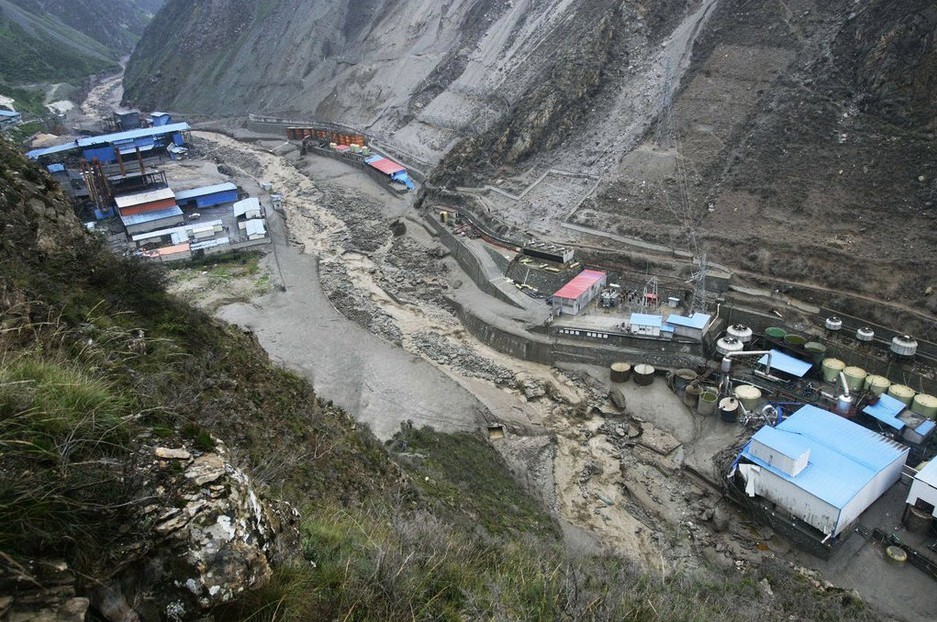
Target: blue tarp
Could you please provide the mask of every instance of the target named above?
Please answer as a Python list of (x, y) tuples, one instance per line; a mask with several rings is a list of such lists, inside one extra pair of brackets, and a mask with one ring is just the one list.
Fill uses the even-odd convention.
[[(812, 364), (801, 360), (775, 349), (771, 349), (771, 369), (779, 371), (797, 377), (802, 377), (812, 368)], [(759, 364), (766, 365), (768, 360), (768, 355), (764, 355), (758, 361)]]
[[(752, 456), (749, 451), (750, 443), (741, 451), (744, 457), (835, 507), (841, 509), (882, 470), (907, 455), (908, 448), (832, 413), (807, 404), (775, 428), (763, 427), (752, 438), (772, 448), (783, 438), (789, 438), (791, 442), (808, 446), (810, 450), (808, 466), (796, 476), (791, 476)], [(785, 444), (784, 449), (789, 450), (791, 445)]]
[(408, 190), (413, 190), (415, 187), (412, 181), (409, 177), (406, 171), (401, 171), (392, 175), (391, 178), (395, 181), (402, 183), (407, 186)]
[(907, 407), (904, 403), (886, 394), (879, 396), (879, 400), (876, 404), (866, 406), (862, 412), (871, 416), (877, 420), (888, 425), (893, 428), (900, 431), (906, 424), (896, 417), (900, 413)]

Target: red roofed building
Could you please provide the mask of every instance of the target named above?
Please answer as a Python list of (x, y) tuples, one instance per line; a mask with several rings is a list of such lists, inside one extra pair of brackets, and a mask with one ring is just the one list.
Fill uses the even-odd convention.
[(553, 303), (558, 312), (575, 315), (588, 305), (591, 300), (600, 292), (607, 282), (607, 276), (605, 272), (590, 270), (583, 270), (553, 295)]

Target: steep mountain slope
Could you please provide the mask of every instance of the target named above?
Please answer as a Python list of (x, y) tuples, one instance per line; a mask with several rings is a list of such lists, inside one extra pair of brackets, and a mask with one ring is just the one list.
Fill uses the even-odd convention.
[(80, 78), (92, 73), (116, 68), (118, 59), (133, 48), (155, 12), (163, 4), (161, 0), (0, 0), (0, 81), (12, 84), (43, 82)]
[(937, 128), (937, 9), (928, 0), (855, 2), (802, 0), (753, 3), (742, 0), (658, 1), (496, 0), (403, 3), (387, 0), (347, 3), (290, 0), (190, 2), (171, 0), (136, 50), (127, 71), (127, 98), (135, 103), (210, 114), (258, 113), (341, 122), (367, 131), (436, 170), (433, 186), (481, 186), (494, 181), (517, 196), (550, 168), (566, 176), (547, 180), (522, 200), (489, 195), (484, 213), (536, 234), (563, 239), (586, 234), (631, 236), (710, 256), (746, 273), (771, 277), (770, 288), (785, 288), (801, 282), (937, 308), (937, 296), (925, 294), (937, 269), (932, 253), (937, 176), (933, 131)]

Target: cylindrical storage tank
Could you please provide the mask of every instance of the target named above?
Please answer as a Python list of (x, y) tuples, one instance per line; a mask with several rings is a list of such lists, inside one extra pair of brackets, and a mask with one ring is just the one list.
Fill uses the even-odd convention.
[(862, 388), (864, 381), (868, 374), (864, 369), (854, 366), (849, 366), (842, 369), (846, 377), (846, 383), (850, 390), (851, 391), (857, 391)]
[(613, 383), (626, 383), (631, 376), (631, 364), (624, 362), (614, 362), (610, 367), (610, 378)]
[(686, 386), (683, 398), (684, 403), (689, 407), (693, 408), (698, 406), (699, 397), (702, 392), (701, 386), (694, 384), (690, 384)]
[(770, 327), (765, 330), (765, 335), (770, 338), (779, 340), (783, 340), (787, 333), (785, 329), (777, 327)]
[(728, 423), (736, 422), (738, 418), (738, 401), (732, 397), (726, 397), (719, 401), (718, 407), (720, 412), (720, 416), (724, 422), (730, 422)]
[(907, 405), (911, 405), (915, 392), (911, 387), (899, 384), (893, 384), (888, 387), (887, 394)]
[(752, 329), (745, 325), (741, 324), (735, 324), (728, 327), (726, 331), (726, 336), (734, 338), (744, 344), (750, 342), (753, 337), (753, 333)]
[(932, 419), (937, 417), (937, 397), (929, 394), (920, 393), (915, 395), (911, 404), (911, 410), (918, 414)]
[[(694, 370), (688, 369), (678, 369), (674, 374), (674, 389), (677, 394), (683, 393), (690, 383), (691, 383), (696, 379), (698, 375)], [(695, 405), (695, 398), (694, 401), (691, 405)]]
[(835, 316), (831, 316), (825, 320), (825, 328), (829, 331), (836, 332), (841, 330), (843, 325), (842, 321), (839, 317)]
[(875, 395), (880, 395), (886, 391), (891, 384), (890, 380), (883, 376), (871, 374), (865, 377), (864, 388)]
[(646, 386), (652, 384), (655, 371), (653, 366), (646, 364), (639, 364), (633, 367), (633, 378), (636, 385)]
[(891, 352), (899, 357), (910, 358), (916, 354), (917, 347), (918, 345), (916, 340), (909, 335), (902, 335), (893, 337), (891, 344)]
[(852, 414), (852, 412), (854, 401), (852, 396), (843, 394), (838, 396), (836, 402), (836, 412), (843, 416), (848, 416)]
[(761, 399), (762, 395), (761, 391), (756, 387), (752, 385), (738, 385), (734, 390), (734, 395), (746, 410), (752, 411), (757, 407), (757, 402)]
[(784, 337), (784, 341), (787, 345), (797, 347), (802, 347), (806, 343), (806, 339), (803, 336), (795, 334), (788, 334)]
[(871, 342), (874, 337), (874, 331), (869, 327), (864, 327), (857, 330), (856, 335), (856, 339), (861, 342)]
[(736, 338), (726, 336), (716, 341), (716, 351), (720, 354), (725, 355), (734, 352), (742, 351), (744, 348), (744, 344)]
[(909, 506), (906, 516), (906, 525), (910, 532), (925, 534), (928, 532), (934, 517), (930, 513), (913, 506)]
[(804, 348), (811, 356), (812, 362), (816, 364), (821, 362), (825, 356), (827, 348), (824, 344), (817, 342), (808, 342), (804, 344)]
[(839, 372), (844, 370), (845, 366), (844, 362), (835, 358), (825, 358), (822, 363), (822, 373), (823, 377), (826, 382), (836, 382)]
[(709, 390), (705, 390), (699, 395), (697, 411), (701, 415), (708, 416), (714, 414), (717, 406), (718, 396), (716, 392)]

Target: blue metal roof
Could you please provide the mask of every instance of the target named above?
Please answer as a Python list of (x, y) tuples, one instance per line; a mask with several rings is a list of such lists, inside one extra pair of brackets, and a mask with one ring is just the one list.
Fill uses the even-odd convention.
[(180, 132), (189, 131), (190, 127), (186, 122), (148, 128), (142, 128), (111, 134), (80, 138), (72, 142), (41, 149), (37, 149), (27, 152), (26, 156), (32, 159), (36, 159), (42, 156), (65, 152), (75, 149), (105, 145), (142, 138), (160, 136)]
[[(802, 377), (812, 368), (812, 364), (801, 360), (775, 349), (771, 349), (771, 369), (776, 370), (798, 377)], [(759, 364), (767, 365), (768, 355), (764, 355), (758, 361)]]
[(64, 164), (59, 163), (55, 163), (47, 166), (47, 170), (51, 173), (60, 172), (65, 172), (65, 168)]
[(920, 424), (914, 431), (918, 434), (926, 437), (937, 425), (933, 420), (927, 419)]
[(897, 418), (898, 414), (902, 412), (906, 407), (904, 403), (886, 394), (882, 394), (876, 404), (872, 405), (867, 405), (862, 412), (865, 413), (897, 430), (901, 430), (905, 426), (904, 422)]
[(672, 314), (668, 316), (667, 323), (676, 326), (680, 326), (702, 330), (707, 324), (711, 318), (711, 315), (698, 312), (689, 317), (676, 314)]
[(650, 326), (659, 328), (662, 327), (663, 321), (662, 316), (648, 314), (632, 313), (630, 317), (630, 324), (635, 325)]
[(808, 466), (796, 476), (791, 476), (750, 455), (750, 443), (741, 451), (744, 457), (835, 507), (841, 509), (880, 472), (896, 461), (906, 459), (908, 448), (832, 413), (806, 404), (775, 428), (763, 427), (752, 438), (785, 454), (798, 444), (810, 448)]
[(0, 117), (6, 117), (11, 118), (20, 116), (20, 113), (12, 111), (4, 110), (0, 109)]
[(133, 226), (161, 219), (184, 215), (182, 211), (177, 205), (169, 208), (137, 214), (125, 216), (121, 216), (121, 220), (125, 226)]
[(234, 183), (228, 182), (186, 190), (176, 193), (176, 197), (177, 201), (183, 201), (216, 193), (225, 192), (236, 191), (237, 187)]

